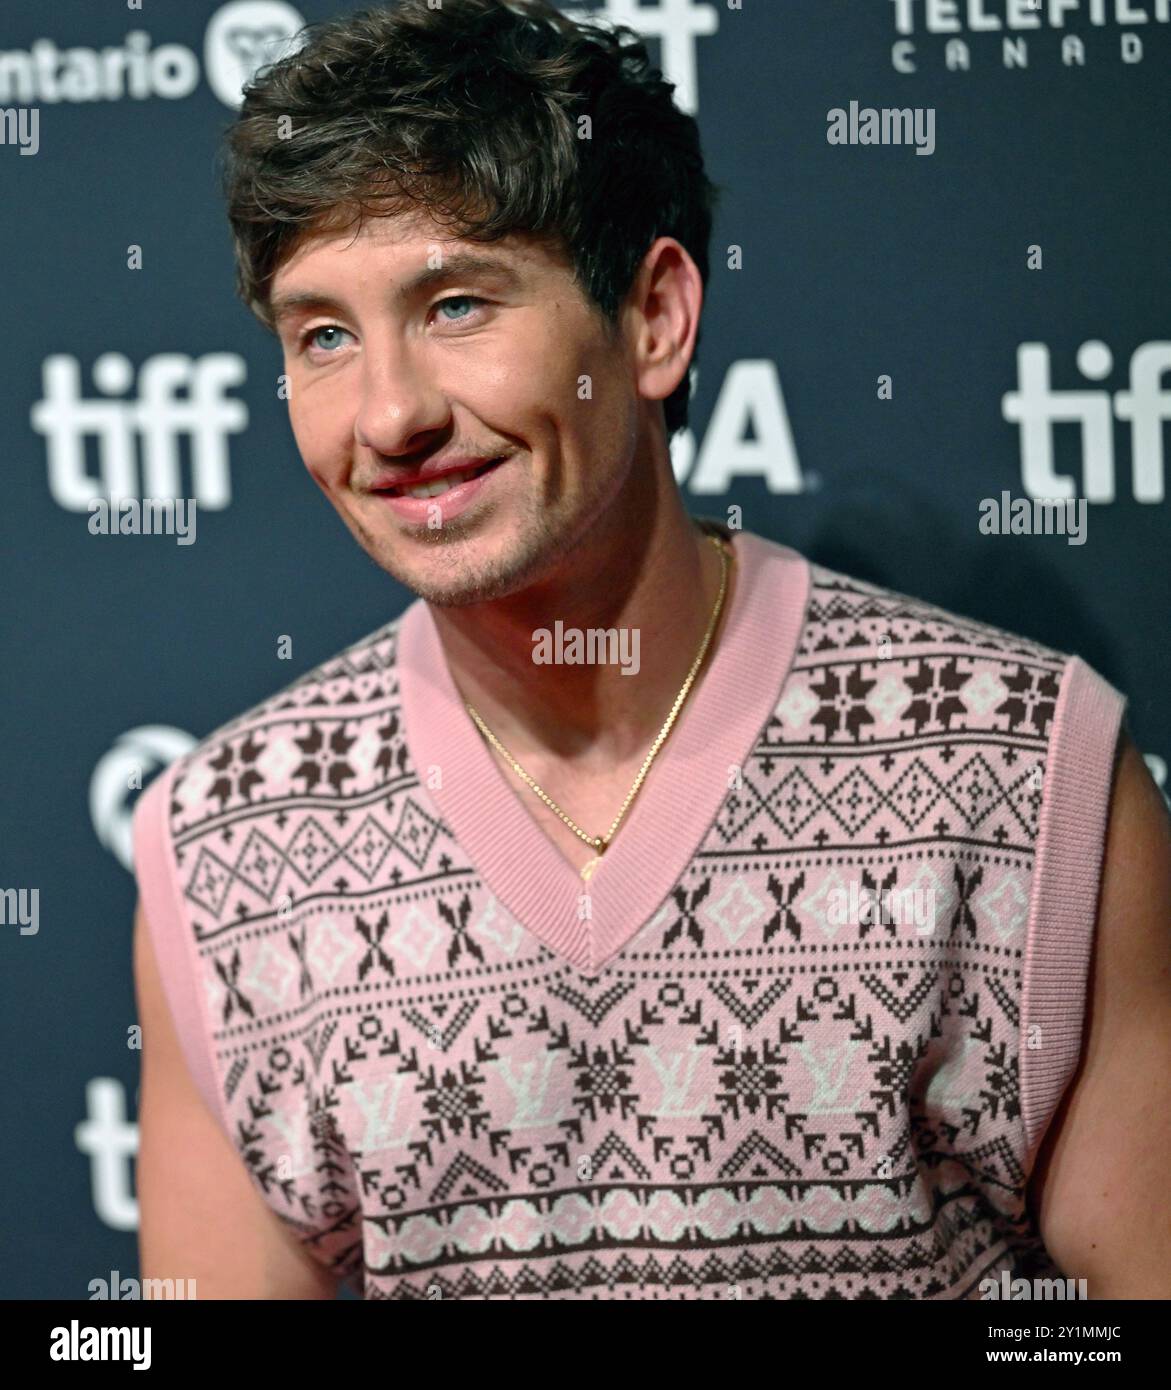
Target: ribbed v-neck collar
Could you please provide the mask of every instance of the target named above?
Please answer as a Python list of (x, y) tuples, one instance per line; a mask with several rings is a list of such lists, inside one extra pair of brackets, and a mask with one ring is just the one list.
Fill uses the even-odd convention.
[(735, 531), (703, 519), (733, 544), (738, 572), (721, 638), (599, 865), (587, 883), (565, 858), (521, 801), (531, 790), (511, 784), (471, 719), (448, 668), (439, 633), (427, 603), (417, 598), (403, 614), (397, 661), (406, 737), (416, 768), (440, 767), (442, 785), (428, 790), (448, 826), (487, 887), (524, 928), (585, 975), (596, 975), (656, 912), (699, 848), (727, 793), (730, 767), (744, 765), (775, 707), (793, 658), (805, 613), (810, 584), (809, 563), (795, 551), (747, 531)]

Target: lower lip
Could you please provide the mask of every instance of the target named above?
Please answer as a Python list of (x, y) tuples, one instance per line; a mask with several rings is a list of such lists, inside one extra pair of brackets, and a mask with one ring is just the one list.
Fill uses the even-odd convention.
[(502, 460), (478, 476), (450, 488), (446, 492), (432, 497), (418, 498), (381, 492), (374, 495), (404, 521), (422, 524), (432, 524), (432, 517), (437, 518), (440, 525), (464, 512), (476, 501), (506, 460)]

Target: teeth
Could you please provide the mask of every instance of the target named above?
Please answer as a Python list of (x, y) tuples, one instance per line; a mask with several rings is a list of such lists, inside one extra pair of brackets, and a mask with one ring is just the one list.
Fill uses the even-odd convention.
[(403, 495), (413, 498), (429, 498), (443, 494), (452, 487), (464, 481), (471, 476), (469, 472), (449, 475), (430, 484), (425, 484), (405, 489)]
[(429, 484), (423, 484), (397, 491), (396, 495), (403, 495), (413, 498), (429, 498), (437, 496), (466, 481), (481, 470), (476, 468), (463, 472), (450, 474)]

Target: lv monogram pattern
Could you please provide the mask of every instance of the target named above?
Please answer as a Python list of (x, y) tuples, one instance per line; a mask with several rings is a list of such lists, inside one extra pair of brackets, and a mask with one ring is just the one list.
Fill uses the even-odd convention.
[(168, 812), (174, 871), (205, 994), (225, 1125), (263, 1198), (313, 1254), (367, 1298), (972, 1298), (982, 1276), (1051, 1268), (1025, 1210), (1020, 1082), (1025, 936), (1054, 711), (1067, 656), (817, 565), (795, 660), (744, 767), (709, 769), (729, 785), (716, 818), (667, 897), (595, 979), (580, 974), (512, 917), (454, 839), (414, 764), (402, 728), (395, 620), (209, 737), (179, 764)]

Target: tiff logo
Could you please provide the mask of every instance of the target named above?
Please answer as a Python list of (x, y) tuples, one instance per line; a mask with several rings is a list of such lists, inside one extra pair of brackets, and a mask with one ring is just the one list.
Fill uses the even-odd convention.
[(661, 40), (661, 68), (666, 79), (675, 85), (673, 101), (686, 114), (695, 114), (698, 109), (698, 92), (696, 38), (714, 35), (719, 27), (719, 10), (708, 0), (652, 0), (651, 5), (642, 0), (604, 0), (600, 7), (592, 5), (587, 9), (579, 5), (557, 6), (563, 14), (576, 22), (586, 21), (628, 26), (643, 37)]
[(137, 1228), (139, 1217), (138, 1203), (134, 1194), (131, 1161), (138, 1152), (138, 1124), (126, 1120), (125, 1092), (121, 1082), (110, 1077), (95, 1077), (86, 1084), (86, 1118), (74, 1127), (74, 1141), (79, 1151), (90, 1158), (91, 1192), (95, 1213), (104, 1224), (116, 1230), (133, 1230)]
[(0, 144), (19, 146), (21, 156), (33, 156), (39, 151), (39, 108), (17, 108), (0, 108)]
[[(1171, 391), (1162, 389), (1162, 377), (1171, 365), (1171, 341), (1153, 341), (1140, 345), (1129, 360), (1129, 390), (1054, 390), (1051, 385), (1049, 347), (1042, 343), (1020, 343), (1017, 355), (1018, 389), (1002, 396), (1002, 414), (1007, 421), (1021, 425), (1022, 483), (1031, 496), (1071, 497), (1076, 492), (1073, 481), (1054, 472), (1053, 424), (1066, 422), (1080, 425), (1083, 462), (1083, 492), (1089, 502), (1111, 502), (1115, 499), (1114, 418), (1131, 423), (1131, 481), (1134, 500), (1147, 504), (1165, 500), (1163, 425), (1171, 416)], [(1083, 342), (1077, 353), (1078, 370), (1089, 380), (1102, 381), (1113, 371), (1114, 361), (1110, 348), (1099, 340)]]
[[(147, 357), (138, 373), (138, 399), (82, 399), (78, 358), (64, 354), (49, 356), (43, 363), (43, 398), (31, 406), (31, 427), (46, 438), (49, 489), (54, 500), (66, 510), (84, 511), (100, 497), (179, 496), (185, 492), (180, 480), (180, 440), (185, 436), (191, 442), (192, 495), (200, 506), (222, 510), (231, 500), (227, 435), (245, 430), (249, 419), (246, 403), (226, 395), (229, 389), (244, 382), (247, 364), (239, 354), (223, 352), (193, 358), (175, 352)], [(93, 382), (104, 397), (124, 396), (136, 379), (133, 365), (124, 354), (112, 352), (101, 355), (93, 365)], [(86, 470), (86, 439), (97, 438), (99, 477), (94, 479)], [(136, 440), (141, 444), (141, 477), (138, 453)]]

